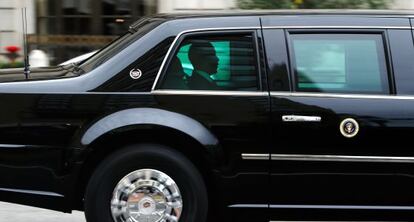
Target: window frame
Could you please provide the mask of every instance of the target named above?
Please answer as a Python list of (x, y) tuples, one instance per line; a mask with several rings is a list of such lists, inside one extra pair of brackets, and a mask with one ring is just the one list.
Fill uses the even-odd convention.
[[(289, 75), (291, 92), (306, 93), (334, 94), (365, 95), (395, 95), (396, 93), (395, 83), (393, 70), (392, 66), (392, 62), (391, 53), (388, 37), (387, 30), (381, 29), (343, 29), (340, 28), (336, 29), (285, 29), (285, 34), (289, 64)], [(293, 44), (293, 35), (302, 35), (310, 34), (325, 35), (335, 34), (342, 35), (351, 35), (349, 34), (360, 35), (368, 34), (375, 35), (381, 37), (382, 44), (379, 45), (380, 49), (382, 47), (384, 56), (385, 66), (385, 77), (381, 74), (380, 78), (387, 81), (384, 83), (386, 91), (381, 93), (361, 92), (343, 91), (345, 92), (324, 92), (298, 91), (298, 76), (295, 70), (296, 65), (295, 62)]]
[[(165, 63), (161, 68), (160, 74), (158, 80), (155, 84), (154, 90), (164, 90), (166, 89), (160, 88), (165, 80), (168, 69), (170, 66), (173, 58), (176, 54), (180, 48), (182, 44), (187, 38), (195, 36), (218, 36), (244, 34), (248, 34), (252, 36), (254, 55), (256, 56), (255, 60), (255, 64), (257, 72), (256, 81), (257, 79), (257, 90), (253, 91), (233, 90), (207, 90), (213, 92), (221, 91), (248, 92), (261, 92), (264, 90), (263, 87), (262, 77), (263, 74), (261, 65), (260, 60), (259, 43), (257, 29), (251, 29), (229, 30), (224, 30), (216, 29), (218, 30), (198, 31), (189, 31), (177, 36), (178, 37), (166, 58)], [(204, 91), (206, 90), (188, 89), (169, 89), (167, 90), (186, 91)]]

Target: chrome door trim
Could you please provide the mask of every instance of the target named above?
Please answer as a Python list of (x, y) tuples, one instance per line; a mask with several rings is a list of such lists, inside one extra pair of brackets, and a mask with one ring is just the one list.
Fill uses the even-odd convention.
[(205, 90), (162, 90), (159, 89), (152, 91), (151, 94), (156, 95), (194, 95), (207, 96), (211, 95), (222, 96), (269, 96), (269, 92), (259, 91), (225, 91)]
[(271, 154), (271, 160), (277, 160), (300, 161), (318, 161), (322, 162), (323, 161), (346, 162), (382, 162), (403, 163), (414, 163), (414, 157), (404, 157), (382, 156), (362, 156), (340, 155), (313, 155), (293, 154)]
[(175, 38), (169, 48), (163, 60), (159, 69), (156, 77), (151, 89), (151, 91), (154, 91), (157, 84), (159, 80), (161, 74), (165, 67), (167, 61), (173, 49), (182, 35), (193, 32), (212, 31), (222, 31), (241, 30), (239, 31), (246, 30), (254, 30), (261, 29), (261, 27), (259, 26), (254, 26), (250, 27), (225, 27), (211, 28), (191, 29), (180, 32)]
[(243, 160), (270, 160), (270, 154), (254, 154), (248, 153), (250, 154), (244, 153), (241, 155)]
[(398, 29), (409, 30), (413, 29), (409, 26), (328, 26), (308, 25), (310, 26), (301, 25), (295, 26), (297, 25), (293, 25), (291, 26), (264, 26), (263, 29)]
[(367, 210), (414, 210), (414, 206), (386, 206), (364, 205), (308, 205), (280, 204), (269, 204), (271, 205), (263, 204), (237, 204), (233, 205), (229, 205), (228, 208), (263, 208), (284, 209), (337, 209), (362, 210), (360, 209)]
[(292, 115), (283, 115), (282, 117), (282, 121), (285, 122), (319, 122), (321, 121), (321, 117), (319, 116), (310, 116)]
[(317, 161), (321, 162), (325, 161), (340, 162), (380, 162), (401, 163), (414, 163), (414, 157), (388, 156), (363, 156), (341, 155), (319, 155), (297, 154), (274, 154), (268, 155), (270, 154), (246, 153), (242, 153), (240, 157), (244, 160), (270, 160), (275, 161), (279, 160), (288, 161)]
[(301, 92), (278, 92), (274, 91), (269, 93), (273, 97), (279, 96), (286, 97), (308, 97), (329, 98), (333, 98), (354, 99), (387, 99), (406, 100), (414, 100), (414, 96), (408, 96), (386, 95), (364, 94), (347, 94), (325, 93), (321, 93)]
[(17, 144), (0, 144), (0, 149), (3, 148), (25, 148), (29, 147), (27, 145)]
[(409, 210), (414, 210), (414, 206), (385, 206), (365, 205), (269, 205), (269, 208), (278, 209), (348, 209), (353, 210), (351, 209), (358, 210)]
[(229, 208), (269, 208), (269, 205), (267, 204), (236, 204), (227, 206)]
[(0, 191), (6, 192), (10, 192), (26, 194), (39, 195), (43, 196), (58, 197), (64, 197), (64, 195), (52, 192), (42, 191), (28, 190), (18, 189), (0, 188)]

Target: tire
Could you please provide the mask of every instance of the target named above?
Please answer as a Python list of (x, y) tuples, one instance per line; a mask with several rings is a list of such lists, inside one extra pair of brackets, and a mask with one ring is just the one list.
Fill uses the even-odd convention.
[[(184, 156), (180, 153), (165, 146), (154, 144), (139, 144), (126, 147), (116, 152), (105, 159), (98, 167), (93, 174), (87, 186), (85, 193), (85, 215), (88, 222), (114, 222), (123, 221), (116, 210), (118, 206), (114, 207), (114, 197), (118, 197), (114, 192), (115, 188), (123, 187), (119, 182), (129, 176), (148, 175), (142, 172), (149, 172), (156, 176), (150, 178), (163, 177), (164, 181), (168, 176), (176, 184), (181, 195), (182, 211), (179, 217), (179, 222), (205, 222), (207, 217), (208, 207), (208, 199), (207, 190), (202, 177), (194, 165)], [(162, 199), (154, 197), (159, 195), (151, 196), (151, 201), (145, 202), (143, 196), (145, 192), (135, 191), (140, 194), (123, 195), (131, 197), (136, 205), (128, 205), (128, 209), (132, 206), (136, 206), (139, 213), (133, 215), (142, 215), (143, 210), (150, 209), (159, 209), (154, 207), (156, 201)], [(163, 190), (161, 189), (154, 189), (145, 187), (147, 193), (150, 190)], [(148, 222), (153, 220), (155, 222), (159, 219), (151, 218)], [(125, 192), (117, 192), (120, 194), (125, 194)], [(143, 221), (148, 218), (141, 217)], [(174, 190), (173, 186), (172, 188), (167, 190)], [(166, 220), (167, 222), (176, 220)], [(172, 184), (165, 182), (164, 184)]]

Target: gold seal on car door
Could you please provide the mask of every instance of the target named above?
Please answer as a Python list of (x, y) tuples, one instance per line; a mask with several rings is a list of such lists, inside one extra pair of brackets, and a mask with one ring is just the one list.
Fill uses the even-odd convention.
[(346, 118), (348, 119), (344, 119), (340, 124), (340, 131), (343, 136), (347, 138), (351, 138), (356, 136), (358, 134), (359, 130), (359, 126), (358, 122), (354, 119), (352, 118)]

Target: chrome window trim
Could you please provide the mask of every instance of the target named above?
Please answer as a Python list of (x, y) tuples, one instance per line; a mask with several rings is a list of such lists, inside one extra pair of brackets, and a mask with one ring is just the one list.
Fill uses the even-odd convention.
[(262, 154), (246, 153), (242, 153), (241, 156), (243, 160), (269, 160), (269, 159), (273, 161), (277, 160), (294, 161), (317, 161), (321, 162), (325, 161), (344, 162), (380, 162), (403, 163), (414, 163), (414, 157), (389, 156), (362, 156), (340, 155), (320, 155), (298, 154)]
[[(74, 95), (72, 94), (79, 95), (149, 95), (152, 93), (150, 92), (106, 92), (94, 92), (90, 91), (82, 92), (75, 92), (71, 91), (65, 92), (53, 92), (41, 91), (37, 91), (35, 92), (30, 92), (30, 94), (34, 95), (36, 94), (55, 95)], [(26, 94), (29, 92), (2, 92), (0, 91), (1, 94)]]
[(311, 26), (313, 25), (305, 26), (298, 25), (298, 26), (292, 25), (294, 26), (264, 26), (263, 29), (396, 29), (409, 30), (414, 29), (414, 26), (413, 28), (409, 26)]
[(326, 93), (322, 93), (302, 92), (278, 92), (274, 91), (269, 94), (273, 97), (277, 96), (290, 97), (309, 97), (330, 98), (334, 98), (355, 99), (388, 99), (407, 100), (414, 100), (414, 96), (409, 96), (387, 95), (365, 94), (346, 94)]
[(269, 93), (265, 91), (224, 91), (204, 90), (164, 90), (159, 89), (152, 91), (151, 94), (156, 95), (191, 95), (208, 96), (212, 95), (215, 96), (269, 96)]
[[(157, 89), (150, 92), (150, 94), (155, 95), (206, 95), (229, 96), (270, 96), (275, 97), (279, 96), (284, 97), (306, 97), (329, 98), (357, 99), (385, 99), (408, 100), (414, 100), (414, 96), (409, 96), (387, 95), (365, 94), (347, 94), (325, 93), (299, 92), (284, 92), (272, 91), (269, 93), (266, 91), (228, 91), (220, 90), (222, 91), (210, 90), (175, 90), (161, 89)], [(118, 93), (121, 94), (149, 94), (147, 93), (135, 93)], [(118, 94), (116, 93), (90, 93), (93, 94)]]
[(182, 35), (194, 32), (211, 31), (222, 31), (241, 30), (239, 31), (246, 30), (254, 30), (261, 29), (261, 27), (257, 26), (258, 27), (253, 26), (251, 27), (225, 27), (213, 28), (209, 28), (191, 29), (180, 32), (175, 38), (168, 50), (165, 57), (164, 58), (156, 77), (151, 89), (151, 91), (154, 91), (156, 86), (168, 60), (168, 59), (171, 55), (171, 53), (173, 49)]

